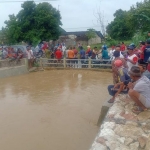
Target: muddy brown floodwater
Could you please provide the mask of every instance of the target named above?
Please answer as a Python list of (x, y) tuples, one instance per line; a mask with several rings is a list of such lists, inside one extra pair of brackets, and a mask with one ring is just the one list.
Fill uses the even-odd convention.
[(66, 71), (60, 70), (54, 70), (50, 71), (46, 71), (34, 73), (29, 74), (10, 78), (0, 79), (0, 150), (88, 150), (90, 147), (98, 131), (99, 127), (96, 126), (100, 112), (101, 107), (104, 101), (108, 99), (107, 86), (109, 84), (112, 82), (111, 73), (107, 73), (92, 71), (88, 71), (70, 70)]

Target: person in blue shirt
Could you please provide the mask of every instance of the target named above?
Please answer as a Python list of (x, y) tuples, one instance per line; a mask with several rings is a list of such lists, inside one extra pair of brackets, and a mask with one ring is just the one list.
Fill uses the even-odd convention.
[(144, 53), (144, 62), (147, 63), (150, 56), (150, 39), (148, 39), (146, 43), (147, 43), (146, 46)]
[(102, 52), (102, 59), (110, 59), (110, 56), (108, 54), (107, 47), (103, 47)]
[[(80, 59), (85, 59), (85, 53), (86, 55), (85, 51), (81, 45), (80, 48)], [(83, 65), (84, 61), (84, 60), (82, 60), (81, 62)]]
[(85, 51), (81, 45), (80, 47), (80, 57), (81, 59), (85, 59)]

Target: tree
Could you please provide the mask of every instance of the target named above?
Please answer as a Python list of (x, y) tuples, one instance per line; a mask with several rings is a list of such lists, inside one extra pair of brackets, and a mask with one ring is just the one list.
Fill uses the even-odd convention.
[(127, 12), (120, 9), (118, 10), (114, 13), (115, 20), (108, 24), (108, 26), (106, 28), (107, 33), (111, 36), (110, 37), (116, 40), (125, 40), (129, 39), (133, 36), (134, 32), (133, 28), (130, 26), (131, 25), (127, 23), (130, 21), (128, 21), (130, 18), (128, 13)]
[(131, 39), (135, 34), (136, 36), (138, 35), (142, 36), (145, 35), (146, 32), (150, 31), (150, 25), (149, 27), (150, 21), (150, 0), (145, 0), (142, 2), (137, 2), (136, 5), (131, 6), (130, 10), (129, 11), (117, 10), (114, 15), (115, 18), (114, 19), (111, 23), (108, 24), (107, 29), (107, 33), (113, 38), (118, 40), (118, 39), (122, 40)]
[(86, 35), (88, 39), (91, 39), (96, 37), (95, 29), (91, 28), (89, 29), (87, 29), (87, 31)]
[(59, 35), (61, 34), (59, 25), (62, 25), (61, 20), (60, 12), (54, 8), (53, 9), (52, 5), (46, 2), (41, 3), (37, 4), (36, 5), (34, 1), (27, 1), (22, 4), (22, 8), (16, 16), (14, 15), (10, 15), (8, 21), (5, 21), (7, 32), (9, 39), (10, 42), (13, 43), (19, 42), (23, 41), (35, 44), (42, 40), (54, 40), (58, 39)]

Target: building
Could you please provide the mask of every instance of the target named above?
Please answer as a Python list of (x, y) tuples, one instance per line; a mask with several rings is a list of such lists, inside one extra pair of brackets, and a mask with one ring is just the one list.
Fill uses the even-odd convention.
[(59, 38), (58, 42), (63, 42), (67, 45), (65, 46), (76, 46), (80, 43), (82, 45), (89, 45), (101, 43), (104, 38), (100, 31), (95, 31), (95, 37), (90, 39), (88, 39), (87, 35), (86, 37), (87, 31), (80, 31), (78, 32), (63, 32), (61, 36)]

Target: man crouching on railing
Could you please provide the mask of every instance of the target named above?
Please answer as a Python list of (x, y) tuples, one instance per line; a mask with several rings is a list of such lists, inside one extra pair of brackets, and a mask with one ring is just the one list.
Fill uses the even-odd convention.
[(109, 103), (113, 103), (114, 101), (116, 96), (122, 92), (125, 93), (129, 92), (128, 91), (125, 84), (123, 84), (124, 82), (130, 80), (130, 76), (129, 78), (127, 67), (126, 69), (123, 65), (123, 61), (122, 61), (118, 59), (119, 60), (115, 60), (114, 63), (114, 67), (117, 69), (115, 69), (120, 82), (114, 85), (109, 85), (108, 87), (108, 91), (111, 96), (114, 96), (107, 102)]

